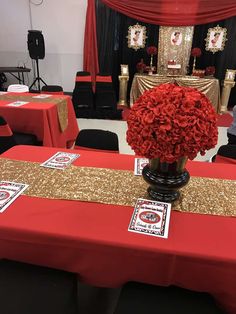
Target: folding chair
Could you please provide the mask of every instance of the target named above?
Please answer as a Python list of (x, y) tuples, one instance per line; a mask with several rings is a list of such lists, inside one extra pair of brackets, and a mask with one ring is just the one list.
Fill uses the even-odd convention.
[(219, 148), (215, 157), (215, 158), (214, 162), (219, 163), (225, 163), (236, 164), (236, 145), (232, 145), (228, 144), (227, 145), (223, 145)]
[(111, 152), (119, 152), (119, 146), (118, 137), (116, 133), (109, 131), (94, 129), (84, 129), (79, 132), (75, 144), (75, 149), (80, 149), (99, 150), (103, 150)]
[(216, 304), (211, 295), (201, 292), (196, 292), (173, 286), (167, 287), (162, 287), (132, 282), (125, 284), (122, 289), (114, 314), (128, 314), (132, 313), (139, 314), (145, 314), (149, 313), (158, 314), (158, 313), (165, 314), (215, 314), (226, 314)]
[(49, 94), (62, 95), (64, 94), (63, 89), (61, 86), (55, 85), (44, 85), (41, 90), (44, 94)]
[(72, 100), (74, 108), (76, 115), (76, 117), (90, 117), (94, 104), (94, 97), (92, 87), (92, 82), (90, 72), (80, 71), (76, 73), (75, 86), (73, 91)]
[(4, 314), (77, 314), (77, 279), (75, 274), (49, 268), (5, 260), (0, 260), (0, 293), (1, 313)]
[(17, 132), (12, 132), (11, 128), (10, 127), (6, 121), (1, 115), (0, 118), (0, 153), (2, 153), (12, 147), (16, 145), (37, 145), (41, 144), (38, 141), (36, 136), (32, 134), (21, 133)]
[(115, 110), (117, 109), (117, 101), (115, 92), (113, 86), (112, 79), (111, 75), (102, 74), (98, 74), (96, 77), (96, 85), (95, 102), (96, 110), (106, 109)]

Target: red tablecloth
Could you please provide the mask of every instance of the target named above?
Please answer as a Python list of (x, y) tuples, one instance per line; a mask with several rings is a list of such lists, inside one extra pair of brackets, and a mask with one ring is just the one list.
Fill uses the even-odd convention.
[[(0, 258), (8, 258), (67, 270), (78, 273), (83, 281), (89, 284), (105, 287), (113, 287), (118, 286), (130, 280), (166, 286), (172, 284), (198, 291), (205, 291), (211, 293), (222, 306), (230, 313), (236, 313), (236, 252), (235, 248), (236, 230), (236, 218), (195, 214), (172, 211), (170, 220), (169, 237), (165, 239), (138, 234), (126, 231), (133, 211), (133, 207), (123, 206), (107, 205), (96, 203), (43, 199), (34, 197), (20, 196), (0, 217)], [(118, 169), (133, 169), (134, 156), (95, 152), (82, 150), (80, 158), (73, 163), (79, 166), (87, 166), (104, 167)], [(198, 162), (188, 162), (187, 167), (192, 176), (214, 177), (236, 180), (236, 165), (228, 165)], [(15, 159), (41, 162), (47, 159), (58, 150), (54, 148), (17, 146), (0, 156)]]
[[(13, 131), (17, 132), (28, 133), (36, 135), (38, 140), (43, 142), (43, 146), (68, 148), (72, 146), (78, 134), (78, 125), (70, 96), (56, 95), (50, 97), (66, 99), (68, 107), (68, 125), (65, 131), (61, 133), (56, 105), (52, 103), (43, 102), (29, 102), (29, 103), (19, 107), (11, 107), (6, 105), (17, 100), (18, 93), (15, 93), (15, 100), (0, 100), (0, 115), (3, 116), (10, 126)], [(20, 95), (29, 95), (34, 96), (34, 94), (21, 93)], [(14, 96), (14, 93), (10, 94)]]

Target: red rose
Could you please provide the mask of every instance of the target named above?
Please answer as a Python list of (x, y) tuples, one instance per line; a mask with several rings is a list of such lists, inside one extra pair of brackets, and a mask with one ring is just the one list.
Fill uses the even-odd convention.
[(205, 151), (214, 147), (217, 143), (218, 130), (216, 124), (216, 114), (212, 105), (206, 96), (199, 91), (193, 88), (177, 86), (173, 84), (162, 84), (143, 93), (137, 100), (131, 109), (128, 119), (127, 141), (136, 154), (150, 158), (154, 158), (159, 157), (162, 162), (173, 162), (184, 156), (193, 159), (197, 156), (198, 152), (205, 155)]
[(215, 73), (215, 67), (213, 66), (208, 66), (205, 70), (205, 75), (214, 75)]
[(149, 46), (148, 48), (147, 46), (147, 51), (148, 55), (156, 55), (157, 53), (157, 48), (154, 46)]
[(194, 57), (200, 57), (202, 53), (201, 49), (199, 48), (193, 48), (191, 51), (191, 55)]

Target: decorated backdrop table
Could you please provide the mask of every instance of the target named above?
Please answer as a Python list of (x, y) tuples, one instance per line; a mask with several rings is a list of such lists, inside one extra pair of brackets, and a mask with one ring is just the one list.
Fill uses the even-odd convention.
[[(43, 146), (68, 148), (72, 146), (78, 134), (78, 126), (71, 99), (69, 96), (55, 95), (51, 95), (47, 98), (34, 98), (41, 94), (21, 93), (8, 93), (0, 95), (0, 115), (3, 116), (10, 126), (13, 131), (33, 134), (37, 136), (38, 141), (42, 141)], [(21, 106), (8, 106), (12, 103), (17, 101), (23, 101), (28, 103)]]
[(172, 76), (152, 75), (148, 75), (136, 74), (134, 77), (131, 88), (130, 97), (130, 105), (132, 106), (136, 100), (144, 91), (164, 83), (176, 83), (177, 85), (184, 86), (192, 87), (196, 88), (207, 96), (212, 103), (216, 111), (220, 113), (220, 91), (219, 80), (212, 78), (200, 78), (188, 76)]
[[(177, 211), (172, 211), (170, 220), (169, 237), (165, 239), (135, 233), (127, 231), (134, 207), (107, 204), (95, 202), (52, 199), (22, 195), (0, 215), (0, 257), (42, 265), (70, 271), (78, 273), (83, 282), (102, 287), (116, 287), (128, 281), (135, 281), (166, 286), (171, 284), (198, 291), (210, 292), (229, 313), (236, 313), (236, 252), (235, 248), (236, 230), (236, 219), (232, 217), (188, 213)], [(134, 156), (98, 152), (82, 150), (69, 150), (81, 154), (74, 164), (75, 168), (82, 167), (108, 168), (133, 171), (134, 161)], [(1, 155), (0, 161), (1, 167), (0, 180), (8, 180), (3, 171), (7, 168), (7, 162), (28, 161), (41, 163), (57, 152), (57, 148), (16, 146)], [(227, 179), (234, 184), (236, 177), (236, 167), (231, 165), (197, 162), (188, 162), (187, 167), (192, 177), (198, 176), (223, 179)], [(117, 193), (124, 193), (131, 188), (120, 180), (117, 184)], [(44, 191), (47, 195), (53, 184), (55, 178), (51, 176), (46, 182), (48, 190)], [(104, 187), (104, 183), (102, 179), (96, 190), (110, 194)], [(73, 188), (73, 184), (68, 180), (68, 189)], [(235, 189), (230, 191), (235, 198)], [(209, 207), (211, 207), (211, 199), (208, 199)], [(33, 164), (26, 162), (27, 167)], [(220, 194), (220, 189), (214, 192)]]

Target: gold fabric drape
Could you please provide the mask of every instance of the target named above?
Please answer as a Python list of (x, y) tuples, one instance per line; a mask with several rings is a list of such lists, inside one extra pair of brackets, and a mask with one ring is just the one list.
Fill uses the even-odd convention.
[[(134, 206), (137, 198), (148, 198), (147, 191), (147, 185), (144, 181), (141, 176), (134, 176), (133, 171), (85, 167), (78, 167), (72, 165), (63, 171), (59, 170), (41, 167), (39, 163), (33, 162), (17, 161), (1, 158), (0, 161), (0, 181), (10, 181), (28, 184), (30, 185), (24, 192), (25, 195), (54, 199), (61, 199), (76, 200), (119, 205)], [(203, 214), (208, 214), (228, 216), (236, 216), (236, 194), (231, 192), (236, 190), (236, 181), (228, 180), (204, 178), (192, 177), (188, 185), (182, 189), (180, 201), (173, 209), (186, 212), (191, 212)]]
[(57, 111), (59, 122), (60, 127), (62, 132), (67, 128), (68, 122), (68, 111), (67, 100), (63, 97), (58, 96), (43, 98), (34, 98), (35, 96), (34, 95), (8, 94), (3, 94), (5, 95), (0, 95), (0, 100), (15, 102), (16, 101), (23, 101), (37, 103), (51, 103), (56, 105), (57, 107)]
[(176, 77), (172, 76), (150, 75), (144, 75), (136, 74), (134, 77), (131, 88), (130, 97), (130, 105), (132, 106), (138, 97), (145, 91), (161, 84), (166, 83), (175, 83), (180, 86), (184, 86), (193, 87), (197, 89), (206, 95), (213, 105), (216, 111), (216, 112), (220, 112), (220, 91), (219, 80), (212, 78), (200, 78), (188, 76), (182, 76)]

